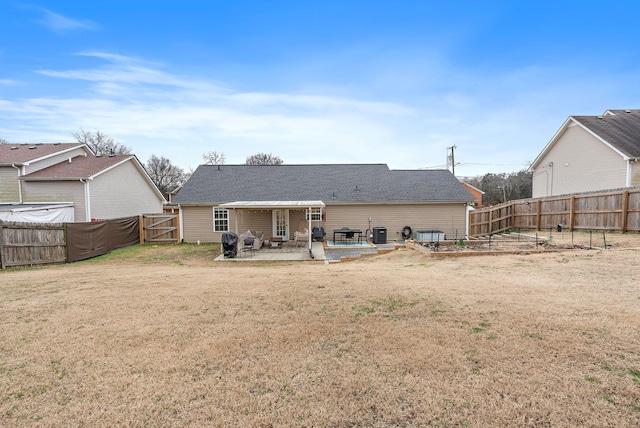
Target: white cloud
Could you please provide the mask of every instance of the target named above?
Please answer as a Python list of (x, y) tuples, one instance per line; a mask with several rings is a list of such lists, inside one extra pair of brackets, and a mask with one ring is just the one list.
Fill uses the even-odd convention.
[(42, 19), (36, 21), (55, 32), (64, 32), (76, 30), (97, 30), (98, 26), (96, 23), (89, 20), (78, 20), (67, 17), (44, 8), (38, 8), (44, 15)]
[[(326, 89), (299, 91), (244, 91), (211, 79), (167, 72), (161, 64), (104, 52), (82, 52), (79, 56), (104, 61), (103, 65), (69, 70), (42, 70), (35, 73), (54, 79), (64, 79), (71, 82), (69, 94), (65, 96), (0, 100), (0, 133), (11, 142), (69, 141), (72, 133), (80, 128), (101, 130), (129, 146), (143, 162), (152, 154), (165, 156), (184, 168), (194, 167), (202, 161), (201, 154), (213, 150), (225, 153), (228, 163), (243, 163), (246, 157), (257, 152), (271, 152), (289, 163), (388, 163), (390, 167), (400, 169), (436, 166), (445, 164), (447, 146), (457, 145), (456, 160), (462, 164), (455, 171), (461, 175), (475, 175), (487, 172), (507, 172), (521, 169), (537, 155), (569, 114), (597, 114), (608, 108), (626, 108), (630, 105), (611, 105), (612, 100), (630, 100), (635, 96), (620, 97), (624, 85), (614, 78), (598, 82), (565, 73), (571, 77), (553, 80), (550, 75), (563, 75), (562, 71), (535, 67), (500, 73), (474, 74), (440, 66), (439, 74), (447, 74), (456, 82), (442, 81), (438, 86), (431, 76), (423, 88), (418, 87), (410, 96), (388, 95), (373, 97), (345, 95), (350, 91)], [(359, 89), (360, 94), (368, 94), (366, 81)], [(400, 62), (395, 66), (404, 71), (411, 67)], [(595, 112), (581, 109), (584, 105), (595, 106)], [(330, 79), (324, 88), (331, 88)]]

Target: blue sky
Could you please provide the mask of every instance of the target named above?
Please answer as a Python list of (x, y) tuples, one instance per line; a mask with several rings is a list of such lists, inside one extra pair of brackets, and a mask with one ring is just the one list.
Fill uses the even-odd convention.
[(203, 162), (202, 152), (224, 152), (228, 164), (244, 163), (247, 156), (260, 152), (272, 153), (288, 163), (386, 163), (393, 169), (444, 167), (447, 147), (456, 145), (456, 176), (470, 176), (525, 169), (570, 115), (598, 115), (608, 109), (640, 108), (639, 2), (543, 1), (301, 1), (123, 1), (115, 0), (26, 2), (7, 0), (0, 2), (0, 137), (13, 143), (70, 142), (73, 131), (98, 129), (130, 147), (143, 163), (153, 154), (166, 157), (187, 170)]

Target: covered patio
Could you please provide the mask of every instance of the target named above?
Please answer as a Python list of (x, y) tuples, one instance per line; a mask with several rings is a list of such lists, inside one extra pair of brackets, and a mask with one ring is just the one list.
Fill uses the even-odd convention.
[[(276, 248), (269, 247), (250, 252), (249, 256), (253, 258), (259, 256), (266, 259), (275, 260), (291, 260), (303, 257), (307, 260), (311, 259), (324, 260), (324, 250), (321, 242), (313, 242), (312, 230), (314, 224), (320, 225), (323, 210), (325, 206), (324, 202), (311, 200), (302, 200), (298, 201), (237, 201), (222, 204), (218, 207), (237, 212), (263, 210), (272, 212), (273, 222), (270, 237), (265, 239), (271, 241), (276, 240), (283, 243)], [(289, 210), (305, 211), (306, 225), (307, 232), (304, 250), (299, 251), (293, 249), (286, 243), (290, 242), (291, 234), (289, 222)], [(236, 235), (250, 227), (243, 223), (241, 215), (235, 215), (236, 222), (233, 228)], [(238, 256), (242, 255), (240, 248), (242, 243), (238, 242)]]

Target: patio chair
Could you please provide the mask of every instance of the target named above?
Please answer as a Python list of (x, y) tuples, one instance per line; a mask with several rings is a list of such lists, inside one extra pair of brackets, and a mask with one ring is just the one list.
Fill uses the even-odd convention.
[(298, 242), (307, 242), (309, 238), (309, 229), (303, 226), (308, 223), (301, 219), (298, 225), (298, 229), (294, 233), (294, 240), (296, 243), (296, 247), (298, 246)]
[(252, 257), (255, 250), (254, 244), (255, 238), (253, 237), (246, 237), (243, 241), (243, 245), (241, 249), (241, 253), (244, 253), (248, 251), (250, 252), (250, 256)]

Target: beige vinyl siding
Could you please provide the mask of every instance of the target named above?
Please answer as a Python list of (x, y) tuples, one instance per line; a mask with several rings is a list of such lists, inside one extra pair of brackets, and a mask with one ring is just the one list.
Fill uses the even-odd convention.
[[(82, 155), (83, 156), (86, 152), (81, 148), (77, 148), (62, 154), (56, 154), (52, 156), (42, 160), (32, 163), (25, 167), (25, 175), (32, 173), (37, 171), (57, 164), (63, 162), (68, 162), (68, 159), (71, 158)], [(37, 157), (37, 149), (33, 150), (33, 155)]]
[(636, 161), (631, 163), (631, 169), (630, 186), (640, 186), (640, 161)]
[(264, 232), (265, 239), (269, 239), (272, 235), (272, 210), (230, 210), (230, 220), (229, 231), (240, 234), (248, 230), (254, 230)]
[[(618, 188), (626, 186), (627, 168), (626, 162), (621, 155), (578, 125), (573, 125), (568, 128), (539, 162), (533, 173), (533, 197), (541, 197), (590, 191)], [(553, 166), (548, 165), (552, 162)]]
[[(325, 210), (326, 222), (319, 223), (325, 228), (327, 239), (332, 239), (332, 230), (344, 227), (360, 229), (364, 232), (369, 228), (368, 217), (372, 218), (371, 227), (387, 227), (387, 240), (402, 240), (401, 231), (406, 226), (410, 226), (414, 232), (421, 230), (442, 230), (448, 239), (464, 237), (466, 230), (466, 206), (462, 203), (431, 203), (429, 204), (378, 204), (356, 205), (328, 205)], [(213, 206), (194, 207), (182, 206), (184, 242), (220, 242), (222, 233), (213, 232)], [(230, 210), (230, 231), (240, 234), (248, 229), (264, 231), (267, 240), (272, 234), (272, 214), (270, 210)], [(305, 219), (305, 210), (289, 210), (289, 237), (293, 240), (293, 235), (300, 221)], [(312, 227), (317, 226), (319, 222), (312, 222)]]
[(194, 242), (198, 241), (205, 242), (220, 242), (222, 233), (217, 233), (213, 231), (213, 206), (184, 207), (184, 205), (181, 209), (181, 214), (183, 225), (183, 240), (186, 242)]
[(163, 202), (136, 166), (131, 159), (97, 176), (89, 182), (91, 202), (91, 217), (98, 219), (108, 219), (132, 216), (148, 213), (163, 213)]
[(49, 182), (27, 181), (23, 182), (23, 186), (24, 202), (72, 202), (74, 206), (74, 221), (79, 222), (90, 221), (86, 217), (85, 203), (84, 184), (79, 181), (61, 181)]
[(15, 203), (20, 202), (18, 172), (17, 168), (10, 167), (0, 167), (0, 203)]
[(444, 232), (447, 240), (464, 237), (466, 232), (466, 205), (461, 203), (449, 204), (430, 203), (428, 204), (381, 204), (337, 206), (332, 205), (326, 207), (326, 221), (324, 225), (327, 239), (333, 239), (333, 230), (347, 227), (364, 231), (369, 228), (368, 218), (371, 217), (371, 227), (383, 227), (387, 229), (387, 240), (402, 240), (401, 231), (406, 226), (410, 226), (413, 232), (421, 230), (439, 230)]

